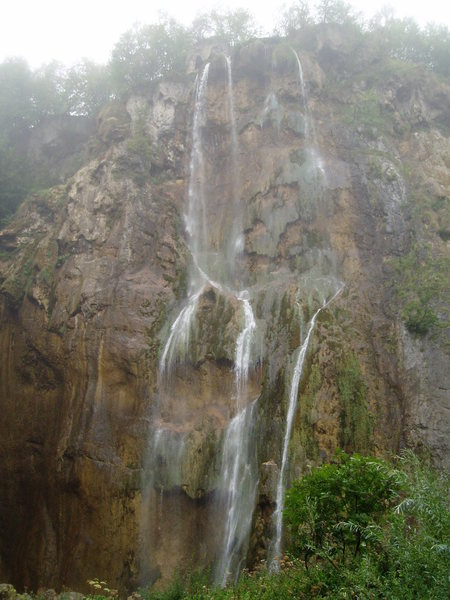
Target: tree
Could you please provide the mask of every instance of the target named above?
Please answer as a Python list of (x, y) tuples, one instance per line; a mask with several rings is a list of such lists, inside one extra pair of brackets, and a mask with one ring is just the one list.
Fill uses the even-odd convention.
[(388, 509), (397, 497), (400, 486), (400, 478), (397, 471), (381, 460), (356, 454), (350, 456), (342, 452), (336, 456), (336, 462), (316, 468), (295, 483), (287, 493), (284, 517), (291, 535), (291, 549), (294, 554), (302, 557), (307, 568), (309, 559), (313, 556), (327, 561), (336, 569), (362, 552), (369, 546), (378, 542), (380, 538), (380, 526), (386, 518)]
[(145, 91), (151, 84), (170, 72), (175, 73), (180, 72), (184, 66), (190, 39), (190, 35), (187, 30), (172, 19), (167, 19), (157, 24), (135, 27), (124, 34), (114, 48), (110, 65), (113, 81), (119, 94)]
[(223, 12), (215, 10), (198, 15), (193, 21), (191, 30), (193, 38), (197, 42), (210, 37), (217, 37), (222, 39), (232, 45), (242, 43), (254, 37), (258, 34), (258, 30), (255, 24), (253, 16), (246, 9), (235, 9), (237, 10)]
[(67, 73), (64, 85), (64, 90), (66, 106), (69, 113), (74, 115), (93, 116), (97, 115), (102, 106), (106, 104), (112, 97), (112, 87), (109, 67), (103, 65), (99, 65), (91, 61), (85, 59), (70, 69)]
[(47, 116), (65, 114), (67, 111), (66, 85), (67, 75), (67, 71), (63, 64), (57, 61), (52, 61), (34, 72), (33, 75), (33, 82), (32, 97), (36, 112), (36, 117), (37, 121)]
[(12, 58), (4, 61), (0, 66), (0, 132), (4, 134), (19, 129), (26, 128), (33, 124), (36, 118), (36, 114), (35, 107), (32, 100), (33, 90), (33, 79), (31, 70), (25, 60), (18, 58)]
[(288, 7), (284, 6), (281, 18), (276, 28), (278, 34), (289, 36), (308, 26), (313, 24), (313, 20), (307, 0), (298, 0), (296, 3), (289, 6)]
[(320, 0), (316, 6), (318, 21), (322, 23), (335, 23), (343, 25), (348, 24), (357, 24), (360, 15), (355, 13), (351, 5), (341, 0)]

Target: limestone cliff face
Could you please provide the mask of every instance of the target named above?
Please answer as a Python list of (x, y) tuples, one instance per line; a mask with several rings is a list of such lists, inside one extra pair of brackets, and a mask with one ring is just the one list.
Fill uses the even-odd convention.
[[(193, 68), (184, 81), (162, 81), (147, 95), (105, 108), (92, 135), (93, 157), (66, 183), (28, 198), (11, 224), (0, 233), (0, 373), (0, 576), (18, 585), (84, 588), (87, 578), (99, 577), (124, 590), (138, 585), (144, 569), (148, 580), (169, 577), (176, 567), (211, 563), (221, 534), (221, 518), (214, 500), (224, 431), (230, 419), (235, 344), (241, 320), (239, 303), (209, 286), (200, 297), (190, 354), (177, 369), (168, 395), (157, 369), (171, 326), (186, 299), (189, 246), (183, 217), (188, 193), (195, 78)], [(318, 316), (300, 385), (296, 418), (290, 446), (290, 475), (298, 475), (311, 463), (329, 460), (337, 446), (384, 454), (407, 445), (428, 447), (437, 463), (448, 465), (448, 348), (443, 327), (417, 337), (406, 328), (400, 286), (408, 286), (399, 259), (425, 247), (434, 260), (448, 259), (450, 145), (448, 139), (450, 88), (420, 69), (402, 70), (391, 64), (371, 64), (348, 48), (337, 30), (322, 30), (307, 48), (298, 48), (309, 98), (304, 97), (294, 52), (283, 44), (256, 42), (235, 51), (232, 57), (233, 96), (238, 147), (238, 177), (229, 149), (231, 135), (226, 62), (220, 48), (203, 49), (191, 62), (201, 68), (210, 61), (205, 128), (207, 196), (216, 198), (209, 228), (219, 247), (230, 220), (225, 202), (235, 192), (241, 202), (244, 249), (239, 256), (239, 273), (244, 273), (256, 317), (258, 333), (244, 402), (258, 401), (255, 443), (259, 485), (248, 556), (249, 562), (266, 558), (271, 536), (276, 480), (280, 465), (293, 354), (304, 334), (298, 315), (319, 306), (331, 280), (345, 286), (334, 302)], [(160, 456), (158, 512), (151, 524), (142, 526), (142, 485), (154, 408), (170, 431), (188, 436), (182, 460), (173, 473)], [(308, 142), (320, 156), (322, 174), (319, 186), (311, 170)], [(434, 297), (437, 314), (445, 322), (445, 307)]]

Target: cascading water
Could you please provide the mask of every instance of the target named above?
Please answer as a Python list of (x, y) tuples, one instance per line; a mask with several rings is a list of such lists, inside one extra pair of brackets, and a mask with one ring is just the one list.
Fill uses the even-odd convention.
[[(255, 401), (245, 407), (244, 398), (251, 357), (251, 348), (256, 326), (248, 291), (232, 292), (242, 304), (244, 315), (243, 327), (236, 340), (234, 366), (235, 378), (235, 415), (225, 431), (218, 488), (219, 501), (226, 515), (221, 547), (215, 571), (215, 583), (223, 587), (229, 580), (236, 581), (246, 557), (246, 553), (257, 488), (257, 477), (252, 430), (254, 426), (255, 412)], [(237, 254), (242, 250), (243, 243), (242, 226), (242, 212), (238, 198), (239, 182), (239, 171), (237, 162), (238, 148), (236, 126), (234, 112), (231, 61), (227, 56), (227, 64), (230, 120), (231, 124), (231, 149), (233, 169), (235, 174), (233, 181), (233, 202), (235, 206), (232, 233), (228, 251), (229, 261), (235, 264)]]
[(264, 103), (264, 107), (260, 115), (259, 120), (259, 125), (262, 129), (267, 121), (268, 122), (274, 124), (276, 128), (278, 135), (280, 134), (281, 125), (281, 121), (282, 117), (278, 100), (276, 95), (272, 90), (266, 98)]
[[(215, 139), (206, 128), (209, 107), (207, 102), (209, 63), (197, 79), (192, 130), (192, 148), (189, 166), (189, 184), (185, 220), (190, 258), (187, 298), (172, 323), (159, 365), (159, 393), (150, 428), (147, 465), (147, 487), (143, 487), (143, 504), (152, 504), (153, 513), (147, 508), (144, 517), (149, 522), (157, 509), (162, 515), (166, 495), (178, 522), (173, 531), (184, 535), (182, 503), (198, 498), (196, 488), (205, 481), (212, 513), (222, 515), (222, 528), (218, 522), (204, 530), (207, 535), (214, 530), (214, 541), (209, 550), (215, 552), (214, 577), (217, 586), (236, 581), (246, 558), (258, 487), (256, 427), (260, 386), (256, 387), (251, 368), (255, 359), (257, 325), (252, 306), (262, 288), (247, 289), (249, 278), (240, 256), (244, 247), (243, 221), (244, 215), (240, 194), (239, 151), (233, 96), (231, 61), (226, 57), (228, 94), (223, 98), (224, 113), (229, 115), (229, 127), (220, 149), (220, 161), (228, 167), (216, 172)], [(222, 381), (229, 377), (224, 399), (213, 407), (220, 420), (212, 431), (215, 456), (214, 467), (204, 480), (203, 472), (192, 476), (192, 455), (196, 461), (203, 449), (198, 440), (203, 434), (204, 421), (198, 421), (191, 411), (183, 421), (185, 399), (189, 394), (195, 408), (202, 399), (199, 391), (203, 382), (193, 376), (189, 365), (199, 354), (198, 363), (204, 375), (210, 369), (220, 370)], [(276, 532), (272, 545), (272, 566), (276, 567), (282, 539), (282, 512), (288, 462), (288, 446), (293, 426), (298, 388), (306, 353), (318, 314), (327, 304), (323, 304), (309, 321), (293, 370), (276, 493), (277, 507), (274, 518)], [(297, 56), (305, 122), (304, 146), (309, 178), (315, 182), (323, 182), (323, 167), (316, 148), (314, 126), (310, 113), (300, 61)], [(305, 265), (302, 289), (312, 296), (326, 289), (325, 298), (336, 290), (336, 280), (328, 275), (310, 251), (311, 265)], [(219, 335), (228, 335), (227, 350), (220, 347), (225, 361), (214, 363), (215, 348), (202, 350), (199, 343), (207, 344), (223, 313), (211, 320), (212, 311), (221, 303), (228, 308), (228, 325)], [(263, 112), (263, 120), (276, 113), (278, 130), (280, 134), (282, 108), (273, 93), (269, 93)], [(303, 186), (302, 193), (310, 193), (314, 201), (318, 187)], [(233, 372), (226, 370), (227, 361), (234, 362)], [(155, 534), (159, 543), (165, 543), (160, 531)], [(267, 285), (279, 288), (280, 278)], [(223, 394), (222, 390), (213, 390), (213, 396)], [(319, 258), (327, 252), (318, 248)], [(293, 276), (286, 270), (286, 281)], [(261, 348), (259, 357), (265, 357)]]
[(226, 430), (223, 451), (221, 471), (221, 480), (218, 487), (219, 492), (225, 500), (221, 502), (225, 519), (225, 525), (221, 551), (215, 569), (215, 584), (222, 587), (230, 582), (235, 583), (246, 559), (250, 530), (258, 483), (252, 431), (254, 426), (256, 409), (256, 400), (234, 416)]
[[(146, 470), (152, 473), (143, 494), (144, 501), (152, 495), (148, 490), (160, 480), (169, 479), (168, 485), (180, 485), (182, 474), (181, 467), (188, 437), (171, 425), (165, 424), (158, 407), (164, 404), (164, 395), (174, 397), (171, 387), (176, 365), (185, 362), (189, 357), (192, 335), (195, 330), (200, 299), (211, 288), (237, 310), (240, 304), (242, 312), (242, 325), (235, 342), (233, 400), (231, 419), (223, 431), (220, 470), (215, 487), (218, 506), (226, 516), (218, 548), (215, 575), (217, 585), (225, 585), (229, 579), (236, 580), (246, 556), (257, 487), (257, 472), (253, 432), (256, 413), (256, 401), (250, 402), (246, 390), (252, 355), (252, 346), (256, 325), (248, 291), (244, 289), (244, 275), (236, 268), (237, 258), (243, 249), (242, 210), (239, 195), (238, 143), (233, 100), (231, 61), (226, 57), (228, 94), (227, 101), (230, 124), (230, 159), (232, 180), (228, 182), (229, 197), (217, 200), (215, 196), (208, 194), (207, 166), (204, 148), (204, 128), (206, 120), (206, 98), (209, 64), (204, 69), (201, 77), (197, 80), (193, 121), (188, 200), (185, 221), (191, 260), (188, 297), (172, 325), (162, 353), (159, 367), (160, 399), (153, 416)], [(155, 460), (159, 461), (168, 472), (159, 473)], [(144, 518), (148, 520), (151, 516), (148, 508)], [(218, 227), (215, 218), (223, 225)]]
[(246, 291), (240, 293), (237, 297), (242, 303), (244, 311), (244, 326), (237, 339), (236, 345), (235, 362), (235, 372), (237, 396), (237, 400), (236, 407), (238, 411), (243, 408), (241, 404), (242, 400), (242, 393), (247, 381), (250, 360), (251, 346), (254, 332), (256, 328), (256, 324), (250, 302), (248, 292)]
[(229, 581), (236, 581), (245, 560), (257, 488), (256, 457), (255, 458), (252, 430), (254, 426), (255, 401), (245, 408), (243, 404), (243, 394), (246, 386), (250, 361), (252, 340), (256, 325), (247, 292), (243, 292), (237, 296), (242, 301), (244, 312), (244, 326), (237, 339), (235, 355), (236, 416), (232, 420), (226, 430), (223, 449), (220, 480), (218, 490), (222, 498), (223, 512), (225, 519), (223, 542), (215, 573), (215, 583), (223, 587)]
[(303, 106), (305, 118), (305, 137), (309, 146), (308, 148), (313, 166), (317, 170), (318, 170), (323, 177), (325, 176), (325, 170), (322, 158), (318, 151), (317, 144), (317, 139), (314, 122), (311, 115), (307, 90), (304, 78), (301, 62), (297, 52), (293, 49), (292, 49), (296, 59), (298, 70), (301, 91), (303, 102)]
[[(189, 237), (189, 247), (195, 263), (206, 272), (209, 270), (208, 255), (209, 245), (205, 189), (205, 169), (201, 130), (205, 123), (206, 97), (206, 92), (210, 65), (207, 63), (204, 69), (201, 78), (197, 83), (197, 88), (195, 98), (195, 106), (192, 131), (192, 147), (190, 165), (190, 172), (187, 213), (185, 215), (186, 230)], [(191, 286), (193, 282), (193, 275), (191, 271)]]
[[(275, 529), (275, 534), (269, 552), (268, 562), (271, 570), (278, 570), (280, 557), (282, 537), (282, 517), (284, 502), (289, 444), (296, 410), (299, 385), (310, 340), (319, 313), (327, 307), (344, 288), (340, 287), (328, 301), (324, 300), (321, 307), (316, 310), (307, 327), (306, 334), (299, 349), (291, 379), (286, 420), (281, 457), (281, 465), (279, 471), (276, 492), (276, 508), (273, 518)], [(319, 182), (321, 187), (325, 178), (325, 171), (322, 159), (317, 148), (317, 141), (314, 123), (311, 115), (307, 91), (300, 59), (296, 51), (292, 49), (297, 62), (300, 86), (302, 97), (305, 122), (305, 145), (310, 164), (311, 177)], [(321, 266), (320, 261), (316, 260), (317, 264), (312, 266), (307, 287), (309, 292), (318, 291), (325, 283), (325, 287), (331, 286), (336, 291), (337, 279), (320, 276)], [(319, 272), (314, 274), (315, 266)], [(302, 320), (299, 327), (302, 331)], [(323, 253), (320, 249), (319, 256)], [(315, 187), (316, 192), (320, 188)]]
[(192, 147), (190, 166), (190, 176), (188, 196), (188, 208), (185, 218), (186, 229), (189, 237), (189, 245), (193, 261), (193, 266), (190, 273), (189, 294), (186, 304), (177, 317), (171, 327), (170, 333), (164, 348), (160, 362), (160, 375), (169, 373), (175, 358), (185, 359), (188, 353), (191, 327), (196, 310), (198, 301), (207, 280), (205, 273), (208, 269), (208, 240), (206, 214), (204, 159), (201, 136), (201, 128), (204, 124), (205, 114), (205, 93), (207, 86), (209, 70), (209, 62), (204, 68), (202, 76), (197, 82), (195, 98), (195, 106), (193, 122)]
[(144, 465), (144, 474), (142, 486), (142, 503), (140, 523), (141, 547), (141, 575), (143, 584), (147, 582), (154, 557), (149, 556), (151, 547), (154, 547), (158, 534), (154, 521), (158, 521), (165, 490), (169, 490), (176, 482), (180, 481), (182, 472), (181, 467), (186, 444), (186, 433), (177, 431), (172, 427), (166, 425), (161, 418), (160, 408), (171, 385), (171, 375), (177, 361), (183, 362), (188, 356), (192, 327), (200, 297), (207, 283), (207, 279), (200, 265), (208, 268), (208, 237), (206, 215), (204, 160), (202, 146), (201, 131), (205, 118), (205, 95), (208, 79), (209, 63), (204, 68), (201, 78), (197, 77), (193, 123), (192, 147), (187, 211), (185, 215), (185, 221), (193, 263), (190, 270), (188, 299), (171, 326), (169, 335), (162, 353), (159, 366), (160, 386), (159, 401), (153, 410), (149, 431), (149, 436)]
[(231, 61), (230, 56), (226, 56), (228, 91), (228, 108), (230, 121), (231, 137), (231, 163), (233, 176), (232, 181), (232, 196), (231, 200), (233, 208), (233, 214), (231, 234), (226, 249), (227, 261), (230, 267), (230, 273), (232, 279), (236, 276), (236, 256), (243, 251), (244, 239), (242, 233), (242, 209), (239, 200), (240, 178), (238, 159), (238, 142), (234, 106)]
[(274, 514), (275, 528), (275, 538), (270, 559), (270, 569), (277, 570), (279, 565), (282, 535), (282, 515), (284, 506), (285, 486), (285, 475), (287, 463), (289, 445), (297, 403), (298, 392), (300, 380), (303, 370), (304, 363), (311, 336), (319, 313), (323, 310), (336, 298), (343, 288), (341, 287), (332, 297), (329, 301), (324, 303), (314, 314), (309, 324), (305, 338), (299, 349), (293, 372), (290, 388), (286, 421), (286, 426), (283, 443), (281, 466), (278, 478), (276, 496), (276, 509)]

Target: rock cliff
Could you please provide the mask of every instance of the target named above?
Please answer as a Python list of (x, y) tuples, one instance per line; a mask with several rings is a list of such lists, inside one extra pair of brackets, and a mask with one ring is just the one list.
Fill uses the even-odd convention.
[[(337, 28), (328, 27), (296, 48), (300, 65), (292, 48), (277, 40), (258, 41), (233, 50), (230, 71), (222, 48), (210, 46), (193, 55), (186, 77), (158, 82), (146, 95), (105, 106), (92, 133), (90, 159), (65, 183), (29, 197), (0, 236), (0, 398), (0, 576), (19, 586), (36, 589), (42, 586), (84, 588), (88, 578), (99, 577), (124, 590), (172, 576), (176, 568), (211, 564), (218, 555), (223, 531), (223, 504), (216, 499), (226, 432), (234, 413), (236, 345), (243, 322), (243, 299), (224, 292), (225, 285), (208, 282), (199, 294), (186, 353), (173, 365), (169, 385), (160, 372), (160, 361), (174, 323), (192, 293), (192, 242), (186, 228), (186, 204), (192, 184), (192, 131), (199, 74), (209, 64), (202, 129), (204, 196), (212, 200), (208, 208), (208, 245), (223, 257), (234, 228), (232, 199), (238, 199), (242, 248), (237, 253), (235, 278), (245, 285), (256, 322), (248, 375), (241, 401), (246, 408), (256, 402), (251, 451), (258, 475), (250, 538), (243, 551), (249, 563), (268, 558), (274, 533), (273, 519), (292, 375), (296, 356), (314, 312), (340, 289), (338, 296), (317, 315), (300, 381), (289, 451), (289, 476), (298, 476), (311, 464), (330, 460), (336, 447), (385, 455), (407, 446), (427, 448), (436, 463), (448, 466), (448, 334), (444, 282), (425, 302), (413, 295), (428, 288), (436, 271), (448, 281), (450, 146), (448, 138), (450, 86), (418, 66), (406, 68), (349, 47)], [(438, 315), (426, 331), (419, 331), (414, 301)], [(166, 443), (149, 435), (156, 422), (168, 433)]]

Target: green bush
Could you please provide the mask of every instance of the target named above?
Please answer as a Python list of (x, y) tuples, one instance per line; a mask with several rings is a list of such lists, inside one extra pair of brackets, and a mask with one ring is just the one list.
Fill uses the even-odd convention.
[(271, 600), (325, 598), (336, 600), (341, 599), (446, 600), (450, 595), (448, 571), (450, 521), (448, 476), (440, 474), (426, 461), (421, 460), (411, 452), (406, 452), (393, 464), (372, 457), (354, 456), (339, 452), (334, 463), (315, 469), (294, 484), (286, 496), (285, 521), (289, 531), (291, 555), (281, 558), (279, 573), (270, 572), (262, 562), (254, 571), (244, 570), (236, 586), (219, 589), (210, 587), (208, 573), (197, 573), (183, 578), (179, 575), (163, 590), (140, 590), (134, 597), (146, 600), (223, 600), (230, 599), (251, 600)]
[[(446, 326), (447, 322), (445, 318), (448, 308), (446, 300), (449, 290), (449, 281), (450, 261), (445, 257), (439, 257), (435, 258), (427, 247), (414, 246), (408, 254), (396, 260), (394, 266), (396, 273), (396, 288), (397, 296), (401, 304), (401, 314), (406, 326), (411, 333), (418, 335), (425, 335), (435, 327), (439, 325)], [(444, 317), (438, 318), (437, 306)]]
[(290, 548), (293, 554), (303, 558), (306, 568), (311, 557), (326, 560), (333, 568), (337, 569), (367, 550), (370, 546), (380, 544), (381, 528), (388, 508), (397, 496), (399, 488), (399, 476), (397, 471), (381, 460), (356, 454), (350, 456), (344, 453), (338, 453), (336, 462), (314, 469), (300, 480), (296, 481), (287, 493), (284, 517), (290, 533)]

